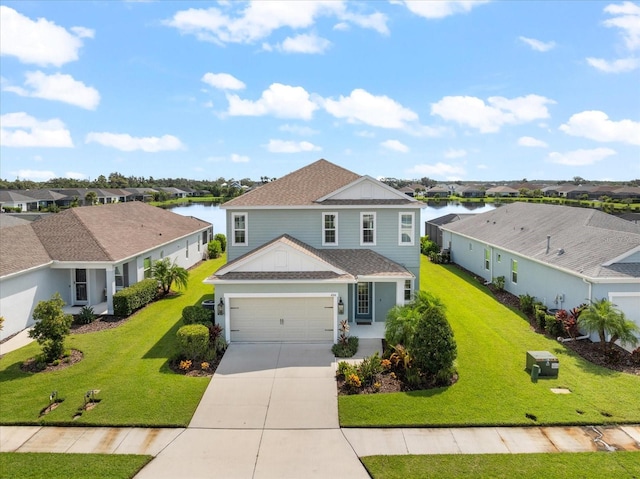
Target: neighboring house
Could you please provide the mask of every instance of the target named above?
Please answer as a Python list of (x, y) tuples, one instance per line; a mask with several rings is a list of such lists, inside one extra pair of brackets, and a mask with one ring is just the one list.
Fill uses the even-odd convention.
[(336, 341), (339, 320), (349, 320), (353, 333), (361, 337), (383, 337), (386, 315), (390, 308), (409, 301), (418, 285), (420, 260), (419, 223), (421, 203), (369, 176), (361, 176), (324, 160), (320, 160), (301, 169), (254, 189), (222, 205), (227, 215), (228, 263), (204, 282), (215, 285), (216, 322), (222, 326), (228, 341)]
[(0, 203), (2, 207), (19, 208), (22, 212), (31, 211), (38, 211), (38, 200), (26, 195), (21, 191), (0, 190)]
[(49, 215), (30, 224), (2, 227), (0, 234), (0, 315), (6, 319), (1, 337), (7, 337), (31, 325), (33, 309), (39, 301), (48, 299), (58, 291), (68, 306), (99, 306), (112, 315), (114, 293), (149, 276), (152, 263), (165, 256), (186, 269), (200, 261), (206, 252), (206, 245), (212, 236), (212, 224), (193, 218), (183, 216), (138, 202), (128, 202), (94, 206), (73, 208), (60, 213)]
[(465, 198), (483, 198), (485, 195), (485, 190), (480, 187), (471, 185), (455, 185), (455, 191), (456, 195)]
[(430, 188), (425, 192), (425, 196), (431, 198), (437, 197), (440, 198), (446, 198), (451, 194), (451, 190), (446, 186), (438, 185)]
[(442, 249), (444, 248), (442, 228), (440, 227), (473, 215), (473, 213), (465, 214), (451, 213), (425, 222), (425, 235), (429, 237), (430, 240), (434, 242)]
[(508, 186), (496, 186), (486, 190), (486, 196), (497, 197), (519, 197), (519, 191), (515, 189)]
[(187, 196), (188, 192), (183, 189), (179, 188), (171, 187), (157, 187), (156, 190), (161, 191), (167, 194), (168, 197), (173, 199), (178, 198), (183, 198)]
[(640, 326), (640, 226), (594, 209), (539, 204), (513, 203), (460, 221), (442, 226), (444, 245), (450, 249), (452, 261), (490, 282), (499, 275), (505, 277), (505, 289), (516, 295), (530, 294), (550, 308), (570, 309), (590, 300), (608, 298)]

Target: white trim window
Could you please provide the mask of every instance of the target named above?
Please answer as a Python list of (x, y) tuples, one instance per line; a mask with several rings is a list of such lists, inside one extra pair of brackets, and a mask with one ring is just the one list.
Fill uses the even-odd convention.
[(404, 299), (405, 303), (409, 303), (412, 299), (413, 295), (413, 282), (411, 279), (407, 279), (404, 283)]
[(491, 255), (490, 254), (490, 250), (487, 248), (485, 248), (484, 251), (484, 267), (486, 271), (489, 271), (490, 269), (490, 259)]
[(322, 214), (322, 245), (338, 245), (338, 213), (332, 212), (327, 212)]
[(232, 213), (232, 244), (235, 246), (244, 246), (248, 245), (248, 217), (247, 213)]
[(144, 279), (150, 278), (152, 277), (151, 273), (152, 263), (151, 256), (150, 256), (143, 258), (143, 275)]
[(415, 215), (413, 212), (400, 212), (399, 215), (399, 246), (414, 246), (414, 228), (415, 223), (414, 219)]
[(512, 283), (517, 284), (518, 280), (518, 264), (517, 260), (511, 260), (511, 279)]
[(361, 233), (360, 242), (361, 246), (376, 246), (376, 212), (361, 212), (360, 217)]

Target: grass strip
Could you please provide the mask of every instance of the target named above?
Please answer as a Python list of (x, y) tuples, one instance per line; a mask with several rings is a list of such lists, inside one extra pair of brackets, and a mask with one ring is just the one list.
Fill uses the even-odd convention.
[(513, 454), (445, 455), (370, 456), (361, 459), (374, 479), (404, 479), (409, 477), (413, 479), (426, 479), (430, 478), (451, 479), (463, 477), (467, 479), (479, 478), (510, 479), (516, 476), (520, 479), (537, 479), (560, 478), (567, 479), (604, 478), (631, 479), (640, 477), (640, 452), (594, 452), (590, 453)]
[(127, 479), (134, 477), (153, 457), (144, 455), (96, 454), (65, 454), (43, 453), (0, 453), (0, 479), (18, 478), (23, 479)]

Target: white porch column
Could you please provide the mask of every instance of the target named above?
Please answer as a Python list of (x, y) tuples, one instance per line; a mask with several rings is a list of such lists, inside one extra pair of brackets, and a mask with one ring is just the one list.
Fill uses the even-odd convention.
[(404, 305), (405, 304), (404, 295), (404, 286), (405, 280), (403, 279), (401, 280), (397, 280), (396, 283), (396, 304), (400, 306)]
[(106, 283), (105, 287), (106, 291), (108, 314), (112, 316), (114, 312), (113, 303), (113, 295), (116, 291), (114, 266), (108, 266), (106, 269)]

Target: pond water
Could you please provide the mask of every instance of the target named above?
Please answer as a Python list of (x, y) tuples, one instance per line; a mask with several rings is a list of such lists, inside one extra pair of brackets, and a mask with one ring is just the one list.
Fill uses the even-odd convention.
[[(439, 202), (429, 202), (421, 209), (420, 222), (421, 235), (423, 235), (425, 229), (424, 225), (426, 221), (452, 213), (457, 214), (481, 213), (489, 211), (495, 208), (492, 204), (480, 203), (465, 203), (441, 201)], [(175, 206), (168, 208), (175, 213), (185, 216), (192, 216), (213, 224), (214, 234), (222, 233), (226, 235), (226, 212), (218, 204), (206, 203), (192, 203), (190, 204)]]

